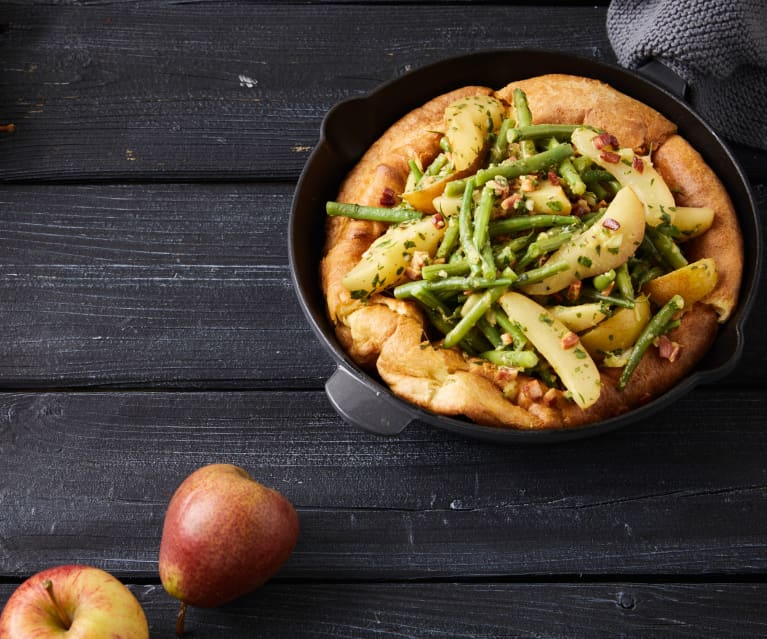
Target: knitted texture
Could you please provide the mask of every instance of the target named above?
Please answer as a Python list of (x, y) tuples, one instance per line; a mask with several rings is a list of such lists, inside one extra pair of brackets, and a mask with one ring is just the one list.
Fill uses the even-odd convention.
[(612, 0), (608, 10), (607, 25), (608, 36), (619, 63), (634, 70), (651, 59), (657, 59), (675, 72), (688, 83), (690, 105), (719, 133), (730, 140), (767, 150), (767, 0)]

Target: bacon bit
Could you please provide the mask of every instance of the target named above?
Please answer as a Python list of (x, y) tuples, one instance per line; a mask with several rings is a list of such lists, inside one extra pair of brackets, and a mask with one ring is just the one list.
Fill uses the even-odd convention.
[(425, 251), (414, 251), (409, 265), (405, 270), (405, 275), (411, 280), (421, 279), (421, 268), (429, 262), (429, 253)]
[(536, 178), (533, 176), (522, 176), (520, 179), (520, 190), (523, 192), (531, 192), (537, 189), (536, 182)]
[(614, 279), (613, 281), (611, 281), (607, 287), (603, 289), (603, 290), (599, 292), (604, 295), (610, 295), (615, 287), (616, 283)]
[(618, 139), (613, 135), (608, 133), (603, 133), (591, 139), (595, 147), (599, 150), (609, 147), (615, 149), (619, 147)]
[(558, 389), (551, 388), (544, 394), (543, 399), (544, 403), (548, 406), (550, 406), (554, 404), (561, 393)]
[(548, 179), (551, 184), (556, 186), (560, 184), (560, 179), (558, 175), (553, 171), (549, 171), (548, 174)]
[(379, 201), (379, 204), (384, 207), (393, 207), (396, 203), (396, 195), (393, 189), (386, 187), (383, 191)]
[(672, 363), (676, 361), (681, 351), (681, 345), (678, 343), (671, 340), (665, 335), (661, 335), (655, 340), (655, 344), (658, 349), (658, 353), (661, 358), (666, 359)]
[(513, 344), (513, 336), (509, 333), (502, 333), (500, 336), (501, 341), (504, 346), (508, 346)]
[(501, 208), (504, 210), (508, 210), (516, 207), (516, 204), (523, 198), (519, 193), (514, 193), (506, 198), (501, 202)]
[(613, 231), (620, 229), (620, 223), (613, 218), (608, 217), (603, 220), (602, 225), (603, 227)]
[(618, 153), (611, 151), (602, 151), (600, 154), (600, 158), (606, 162), (616, 164), (621, 161), (621, 157)]
[(445, 227), (445, 221), (443, 216), (441, 213), (437, 213), (432, 216), (432, 220), (435, 228), (440, 229)]
[(518, 376), (519, 371), (515, 368), (506, 366), (498, 367), (497, 380), (501, 383), (506, 383), (515, 380)]
[(544, 394), (540, 382), (537, 380), (531, 380), (523, 385), (523, 393), (529, 398), (533, 400), (537, 400), (542, 398)]
[(571, 214), (577, 217), (581, 217), (586, 214), (590, 212), (590, 209), (587, 201), (583, 199), (579, 199), (572, 207)]
[(568, 286), (566, 295), (566, 299), (570, 301), (576, 301), (579, 297), (581, 292), (582, 286), (582, 280), (576, 280)]
[(561, 347), (566, 350), (575, 347), (579, 342), (579, 337), (574, 331), (570, 331), (564, 335), (561, 340)]
[(632, 161), (632, 166), (637, 172), (641, 174), (644, 169), (644, 163), (642, 159), (638, 156), (634, 154)]
[(491, 181), (490, 185), (493, 189), (495, 195), (500, 198), (506, 198), (509, 194), (510, 189), (508, 182), (506, 178), (500, 179), (503, 176), (497, 176)]

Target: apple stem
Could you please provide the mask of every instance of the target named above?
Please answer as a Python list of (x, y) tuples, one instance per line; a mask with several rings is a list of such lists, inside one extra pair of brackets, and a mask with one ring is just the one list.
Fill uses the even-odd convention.
[(72, 620), (63, 608), (53, 592), (53, 582), (49, 579), (45, 579), (42, 584), (48, 595), (60, 620), (63, 624), (65, 629), (69, 629), (72, 624)]
[(180, 608), (177, 617), (175, 631), (177, 637), (181, 638), (184, 633), (184, 625), (187, 606), (186, 602), (181, 602)]

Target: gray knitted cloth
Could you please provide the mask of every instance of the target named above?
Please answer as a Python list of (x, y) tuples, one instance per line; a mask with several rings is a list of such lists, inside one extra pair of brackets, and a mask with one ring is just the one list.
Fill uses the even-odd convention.
[(619, 62), (630, 69), (635, 69), (653, 58), (662, 62), (688, 83), (690, 105), (724, 138), (750, 146), (767, 149), (767, 0), (612, 0), (608, 10), (607, 25), (608, 35)]

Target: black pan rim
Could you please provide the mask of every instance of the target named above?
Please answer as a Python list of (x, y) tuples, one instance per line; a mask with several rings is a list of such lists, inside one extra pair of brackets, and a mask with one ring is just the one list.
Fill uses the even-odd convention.
[[(344, 368), (376, 396), (384, 393), (415, 420), (472, 437), (506, 443), (550, 443), (590, 437), (642, 421), (679, 399), (695, 387), (722, 378), (737, 365), (743, 350), (743, 328), (755, 299), (762, 262), (760, 232), (755, 205), (748, 181), (738, 163), (723, 140), (685, 103), (667, 90), (637, 73), (604, 61), (541, 49), (494, 49), (475, 52), (439, 60), (410, 71), (375, 88), (367, 94), (342, 100), (329, 110), (322, 122), (319, 139), (307, 162), (296, 186), (288, 227), (290, 271), (295, 291), (302, 309), (314, 333), (339, 366)], [(425, 410), (395, 396), (386, 385), (356, 365), (338, 344), (332, 331), (325, 326), (324, 309), (312, 308), (310, 287), (319, 287), (316, 267), (314, 283), (306, 285), (298, 244), (301, 211), (308, 183), (314, 178), (318, 166), (329, 161), (338, 162), (336, 188), (348, 168), (386, 128), (398, 118), (435, 95), (468, 84), (479, 84), (498, 88), (509, 81), (542, 74), (558, 72), (576, 74), (606, 82), (615, 88), (652, 106), (677, 123), (680, 133), (686, 137), (707, 137), (707, 145), (715, 150), (718, 166), (725, 166), (727, 180), (723, 179), (729, 193), (736, 186), (739, 201), (738, 214), (745, 241), (747, 229), (750, 240), (746, 247), (744, 276), (738, 308), (725, 325), (729, 334), (729, 352), (722, 362), (708, 368), (702, 363), (671, 389), (647, 404), (617, 416), (579, 427), (552, 429), (526, 430), (485, 426), (457, 417), (442, 416)], [(349, 138), (338, 140), (333, 127), (334, 119), (349, 117), (356, 110), (378, 117), (379, 122), (373, 122), (367, 139), (358, 142), (354, 151), (346, 149), (346, 159), (335, 147), (349, 145)], [(446, 73), (458, 67), (486, 69), (488, 63), (495, 68), (510, 60), (534, 60), (536, 69), (542, 66), (548, 70), (526, 73), (510, 73), (503, 84), (483, 82), (491, 73), (467, 77), (463, 73)], [(414, 85), (420, 90), (406, 92), (410, 99), (403, 101), (389, 99), (390, 94), (400, 95)], [(315, 204), (331, 198), (317, 196)], [(714, 344), (720, 341), (722, 329)], [(710, 158), (700, 151), (708, 163)]]

